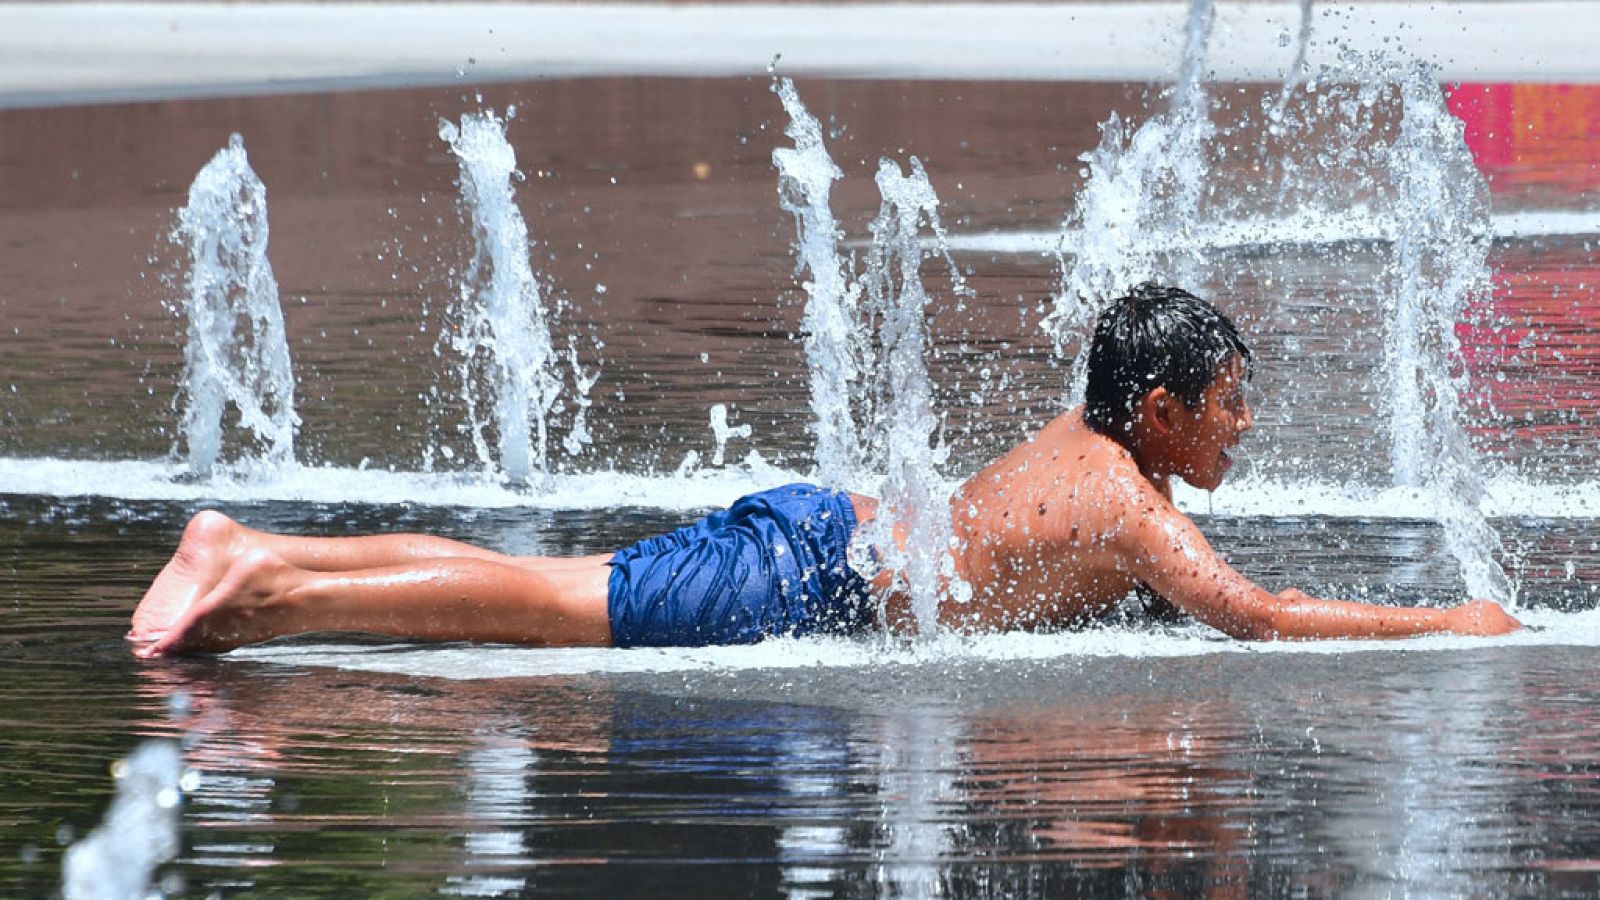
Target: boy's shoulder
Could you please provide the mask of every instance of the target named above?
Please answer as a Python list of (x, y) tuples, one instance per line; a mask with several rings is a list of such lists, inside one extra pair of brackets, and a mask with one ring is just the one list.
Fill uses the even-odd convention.
[(1160, 493), (1140, 472), (1132, 454), (1120, 444), (1086, 426), (1079, 409), (1058, 416), (1029, 439), (992, 463), (970, 481), (966, 493), (1001, 506), (1046, 503), (1071, 517), (1078, 524), (1125, 519), (1130, 508), (1146, 506)]
[(1141, 472), (1131, 452), (1120, 443), (1089, 427), (1082, 418), (1080, 409), (1059, 417), (1038, 434), (1035, 456), (1047, 456), (1055, 465), (1050, 466), (1052, 483), (1078, 491), (1091, 489), (1110, 498), (1137, 499), (1156, 489)]

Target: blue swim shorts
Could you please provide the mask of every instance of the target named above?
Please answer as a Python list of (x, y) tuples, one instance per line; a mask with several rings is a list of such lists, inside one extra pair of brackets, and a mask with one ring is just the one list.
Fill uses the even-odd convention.
[(857, 523), (849, 494), (805, 484), (794, 484), (745, 496), (728, 508), (668, 534), (652, 537), (617, 552), (610, 561), (608, 607), (614, 647), (691, 646), (753, 643), (772, 636), (857, 632), (869, 628), (874, 618), (869, 586), (847, 563), (846, 552)]

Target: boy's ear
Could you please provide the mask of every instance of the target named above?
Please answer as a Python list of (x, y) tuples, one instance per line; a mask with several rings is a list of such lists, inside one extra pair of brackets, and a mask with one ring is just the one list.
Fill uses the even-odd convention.
[(1140, 415), (1147, 427), (1155, 428), (1164, 433), (1173, 429), (1177, 399), (1165, 386), (1158, 386), (1145, 394), (1138, 403)]

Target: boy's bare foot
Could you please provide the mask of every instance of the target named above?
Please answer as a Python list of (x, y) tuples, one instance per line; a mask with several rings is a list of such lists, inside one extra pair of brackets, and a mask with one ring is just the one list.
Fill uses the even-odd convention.
[(146, 658), (188, 652), (220, 652), (283, 635), (289, 611), (281, 601), (297, 570), (273, 553), (258, 549), (249, 551), (232, 564), (215, 587), (180, 611), (159, 637), (134, 650), (135, 654)]
[(232, 542), (238, 526), (222, 513), (208, 510), (196, 514), (187, 525), (175, 554), (159, 574), (134, 611), (127, 639), (136, 642), (147, 642), (159, 639), (192, 604), (211, 590), (222, 578), (232, 560)]

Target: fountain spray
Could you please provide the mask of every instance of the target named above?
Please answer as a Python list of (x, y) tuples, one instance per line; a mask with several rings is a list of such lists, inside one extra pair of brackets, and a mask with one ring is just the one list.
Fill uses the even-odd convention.
[(1209, 115), (1210, 103), (1205, 88), (1205, 62), (1214, 16), (1212, 0), (1197, 0), (1190, 6), (1183, 61), (1168, 111), (1153, 117), (1128, 137), (1121, 119), (1114, 114), (1103, 126), (1098, 148), (1082, 157), (1088, 177), (1064, 226), (1059, 252), (1061, 278), (1054, 305), (1043, 324), (1061, 357), (1077, 349), (1068, 391), (1067, 406), (1081, 402), (1087, 361), (1087, 339), (1100, 309), (1135, 285), (1151, 280), (1191, 284), (1199, 267), (1192, 236), (1207, 184), (1206, 148), (1213, 131)]
[[(460, 357), (458, 371), (464, 404), (469, 412), (471, 436), (481, 464), (515, 484), (528, 484), (547, 473), (551, 418), (558, 412), (563, 385), (559, 357), (552, 342), (544, 297), (528, 258), (530, 240), (527, 225), (515, 203), (513, 183), (522, 177), (516, 166), (515, 152), (505, 135), (505, 122), (489, 110), (463, 115), (459, 125), (442, 119), (439, 136), (450, 145), (460, 164), (461, 205), (472, 230), (475, 248), (452, 314), (457, 326), (448, 336), (448, 344)], [(582, 395), (593, 381), (577, 375)], [(584, 434), (582, 419), (574, 424), (574, 434)], [(496, 445), (490, 447), (491, 425)], [(580, 413), (588, 406), (579, 402)]]
[(1462, 124), (1449, 113), (1435, 75), (1429, 66), (1413, 65), (1399, 84), (1403, 113), (1399, 136), (1386, 152), (1397, 205), (1393, 251), (1388, 268), (1386, 366), (1388, 371), (1392, 469), (1396, 485), (1426, 488), (1431, 495), (1449, 549), (1457, 559), (1470, 596), (1512, 605), (1516, 588), (1497, 560), (1505, 554), (1500, 539), (1480, 509), (1484, 491), (1475, 456), (1461, 423), (1459, 396), (1464, 380), (1455, 325), (1471, 299), (1492, 290), (1487, 258), (1491, 241), (1487, 188), (1464, 141)]
[[(1277, 99), (1268, 113), (1269, 118), (1275, 125), (1283, 120), (1285, 110), (1294, 92), (1303, 82), (1313, 25), (1313, 0), (1299, 0), (1299, 7), (1300, 16), (1298, 30), (1294, 38), (1295, 53), (1292, 61), (1285, 74), (1285, 79), (1279, 91)], [(1286, 32), (1281, 40), (1287, 41), (1289, 36)]]
[(862, 380), (867, 350), (862, 329), (858, 327), (860, 286), (849, 278), (849, 267), (839, 253), (840, 228), (830, 209), (831, 184), (844, 176), (827, 152), (819, 122), (807, 111), (790, 79), (777, 80), (773, 86), (791, 120), (785, 131), (795, 147), (774, 149), (772, 159), (779, 172), (778, 190), (780, 205), (794, 216), (796, 225), (797, 273), (808, 271), (811, 275), (803, 284), (807, 297), (802, 323), (810, 380), (818, 482), (829, 487), (842, 488), (862, 472), (863, 454), (851, 397)]
[(920, 233), (925, 224), (933, 231), (936, 253), (947, 262), (956, 294), (971, 294), (948, 251), (936, 195), (919, 160), (911, 158), (909, 176), (890, 160), (881, 160), (876, 179), (883, 200), (871, 229), (873, 240), (861, 277), (851, 280), (852, 267), (839, 254), (840, 230), (828, 204), (832, 183), (843, 176), (824, 148), (820, 125), (801, 102), (791, 81), (782, 78), (773, 85), (791, 119), (786, 132), (796, 146), (774, 150), (781, 203), (796, 219), (798, 268), (809, 273), (804, 327), (817, 439), (818, 479), (831, 487), (878, 481), (880, 504), (877, 517), (863, 529), (865, 540), (884, 554), (877, 562), (896, 574), (891, 592), (908, 594), (920, 635), (936, 634), (941, 596), (965, 601), (971, 590), (954, 572), (948, 487), (937, 472), (947, 455), (933, 405), (925, 358), (928, 343), (927, 294), (919, 272), (925, 253)]
[(172, 239), (186, 248), (190, 260), (181, 301), (188, 323), (184, 355), (182, 431), (190, 474), (208, 478), (223, 456), (223, 416), (229, 403), (237, 409), (240, 426), (250, 433), (261, 454), (253, 462), (277, 470), (294, 463), (294, 437), (300, 421), (294, 411), (294, 386), (277, 284), (267, 257), (268, 229), (265, 187), (249, 166), (242, 137), (237, 134), (196, 174)]
[[(1513, 603), (1516, 589), (1497, 561), (1504, 550), (1481, 510), (1483, 482), (1460, 420), (1461, 368), (1454, 326), (1469, 299), (1489, 289), (1487, 193), (1462, 138), (1461, 125), (1447, 112), (1434, 73), (1419, 65), (1408, 68), (1382, 56), (1364, 60), (1346, 50), (1338, 68), (1320, 73), (1320, 82), (1355, 82), (1354, 91), (1321, 91), (1314, 109), (1319, 116), (1343, 116), (1349, 140), (1341, 147), (1319, 147), (1308, 165), (1289, 164), (1293, 185), (1308, 194), (1289, 203), (1311, 218), (1350, 213), (1349, 199), (1327, 195), (1329, 184), (1359, 189), (1394, 201), (1375, 214), (1393, 240), (1385, 293), (1387, 403), (1394, 483), (1426, 489), (1472, 596)], [(1187, 280), (1205, 243), (1201, 188), (1215, 181), (1205, 151), (1212, 132), (1203, 86), (1203, 62), (1212, 13), (1209, 0), (1191, 4), (1182, 74), (1170, 108), (1124, 139), (1122, 123), (1114, 116), (1105, 124), (1099, 148), (1084, 157), (1089, 174), (1062, 239), (1062, 286), (1045, 324), (1062, 356), (1078, 344), (1068, 400), (1081, 402), (1088, 334), (1102, 304), (1144, 279)], [(1289, 95), (1301, 84), (1311, 24), (1311, 3), (1302, 0), (1299, 46), (1282, 90), (1266, 111), (1271, 132), (1280, 136), (1288, 129), (1284, 111)], [(1402, 105), (1398, 137), (1375, 144), (1384, 131), (1371, 112), (1391, 92), (1397, 92)]]
[[(892, 160), (881, 160), (876, 179), (882, 198), (879, 214), (871, 226), (873, 241), (863, 276), (868, 314), (878, 322), (879, 357), (873, 372), (879, 402), (866, 446), (882, 448), (883, 476), (878, 517), (870, 524), (872, 544), (884, 550), (884, 564), (896, 574), (893, 591), (909, 595), (919, 634), (929, 637), (937, 633), (941, 597), (963, 602), (971, 590), (954, 571), (949, 489), (937, 472), (949, 453), (940, 436), (925, 359), (928, 340), (927, 295), (920, 272), (924, 251), (920, 233), (924, 222), (932, 229), (937, 253), (947, 261), (956, 294), (970, 292), (947, 250), (945, 233), (938, 215), (938, 199), (919, 160), (910, 158), (908, 176)], [(903, 534), (903, 543), (893, 539), (897, 532)]]

